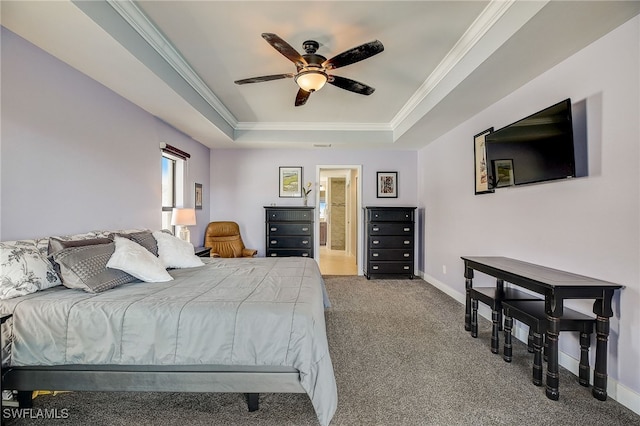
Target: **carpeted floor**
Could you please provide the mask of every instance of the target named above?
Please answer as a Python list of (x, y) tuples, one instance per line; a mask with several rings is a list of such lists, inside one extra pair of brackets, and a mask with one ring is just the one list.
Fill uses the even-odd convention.
[[(610, 398), (602, 403), (591, 396), (590, 389), (579, 385), (575, 376), (561, 368), (559, 402), (547, 399), (543, 388), (531, 384), (532, 355), (528, 353), (524, 344), (516, 341), (514, 348), (514, 361), (509, 364), (490, 352), (491, 323), (481, 318), (478, 338), (474, 339), (463, 329), (464, 306), (421, 280), (367, 280), (362, 277), (325, 276), (326, 284), (333, 307), (326, 312), (328, 336), (338, 388), (339, 404), (331, 425), (512, 425), (525, 423), (529, 425), (640, 425), (640, 417)], [(260, 410), (249, 414), (242, 394), (137, 393), (108, 393), (89, 392), (39, 396), (34, 402), (34, 408), (67, 410), (68, 418), (55, 420), (3, 420), (6, 425), (270, 425), (318, 425), (315, 414), (306, 394), (264, 394), (260, 396)]]

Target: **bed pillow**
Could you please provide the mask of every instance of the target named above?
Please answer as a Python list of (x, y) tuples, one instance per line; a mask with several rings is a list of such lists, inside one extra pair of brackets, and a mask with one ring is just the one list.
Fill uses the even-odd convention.
[(157, 240), (158, 250), (158, 255), (165, 268), (181, 268), (196, 267), (204, 265), (202, 261), (194, 252), (194, 248), (192, 244), (167, 233), (160, 231), (154, 231), (152, 236)]
[(145, 282), (165, 282), (173, 279), (166, 270), (161, 261), (151, 253), (148, 249), (137, 243), (127, 238), (114, 236), (115, 250), (106, 265), (107, 268), (112, 268), (121, 270)]
[(7, 299), (28, 294), (61, 284), (60, 279), (50, 263), (33, 242), (25, 241), (17, 241), (11, 244), (0, 243), (0, 299)]
[(113, 242), (113, 240), (108, 238), (95, 238), (79, 239), (69, 240), (63, 239), (59, 237), (50, 237), (48, 245), (48, 252), (49, 256), (51, 256), (58, 252), (67, 248), (101, 244), (108, 244)]
[(112, 239), (115, 235), (131, 240), (145, 248), (155, 256), (158, 257), (158, 249), (156, 240), (152, 235), (151, 231), (140, 231), (136, 232), (124, 233), (119, 233), (113, 234)]
[(69, 288), (75, 288), (84, 290), (91, 293), (96, 293), (101, 292), (125, 283), (131, 282), (137, 279), (131, 275), (118, 269), (107, 268), (106, 265), (115, 250), (115, 243), (111, 243), (67, 248), (53, 254), (54, 261), (59, 264), (63, 285)]

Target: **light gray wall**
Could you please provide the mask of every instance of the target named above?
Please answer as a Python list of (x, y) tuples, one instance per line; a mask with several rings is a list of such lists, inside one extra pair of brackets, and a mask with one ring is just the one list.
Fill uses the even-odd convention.
[[(609, 348), (608, 374), (620, 384), (616, 390), (620, 399), (634, 399), (635, 408), (639, 413), (640, 377), (640, 268), (640, 77), (640, 18), (636, 17), (424, 148), (418, 153), (419, 205), (425, 209), (425, 255), (423, 259), (425, 278), (462, 301), (464, 287), (462, 255), (502, 255), (623, 284), (627, 287), (615, 296)], [(568, 97), (575, 103), (586, 99), (589, 165), (589, 177), (527, 186), (498, 189), (495, 194), (473, 195), (473, 135), (491, 127), (499, 128)], [(577, 340), (569, 333), (561, 335), (561, 350), (577, 359), (579, 353)], [(573, 306), (590, 314), (592, 302), (571, 301)], [(493, 285), (492, 280), (477, 273), (478, 284)], [(596, 354), (591, 350), (591, 366)]]
[[(279, 198), (279, 166), (303, 166), (303, 182), (313, 182), (314, 188), (308, 205), (315, 205), (317, 191), (316, 170), (317, 166), (344, 165), (362, 165), (362, 205), (416, 205), (417, 183), (417, 161), (415, 152), (375, 150), (369, 151), (335, 150), (323, 148), (315, 150), (302, 149), (296, 150), (250, 150), (246, 149), (230, 150), (211, 150), (211, 220), (231, 220), (239, 223), (245, 245), (258, 250), (258, 256), (265, 256), (265, 215), (263, 207), (274, 203), (278, 205), (302, 205), (302, 198)], [(398, 171), (398, 198), (376, 198), (376, 171)]]
[[(209, 179), (209, 149), (175, 130), (103, 86), (49, 55), (2, 27), (2, 91), (0, 163), (0, 240), (9, 240), (68, 234), (98, 229), (160, 228), (161, 187), (160, 141), (168, 142), (192, 154), (188, 169), (191, 203), (194, 182), (207, 183)], [(208, 195), (205, 191), (205, 209), (198, 212), (198, 227), (192, 230), (192, 235), (202, 235), (208, 219)]]

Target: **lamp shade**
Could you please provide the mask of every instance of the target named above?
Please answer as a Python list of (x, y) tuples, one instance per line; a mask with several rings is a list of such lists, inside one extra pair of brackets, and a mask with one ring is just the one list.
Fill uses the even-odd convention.
[(319, 70), (312, 70), (305, 71), (301, 72), (294, 78), (299, 87), (308, 92), (313, 92), (318, 90), (323, 87), (327, 80), (327, 75), (323, 72)]
[(196, 225), (196, 220), (195, 209), (191, 208), (173, 208), (172, 214), (171, 225), (186, 226), (191, 226)]

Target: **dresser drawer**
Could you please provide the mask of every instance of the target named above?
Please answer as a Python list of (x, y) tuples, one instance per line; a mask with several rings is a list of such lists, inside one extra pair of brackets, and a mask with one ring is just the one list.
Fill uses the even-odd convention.
[(372, 236), (379, 235), (414, 235), (414, 223), (403, 223), (381, 222), (377, 223), (372, 223), (368, 224), (368, 235)]
[(413, 274), (413, 262), (370, 262), (368, 274)]
[(413, 249), (409, 250), (399, 249), (370, 249), (368, 255), (368, 259), (371, 261), (409, 261), (413, 259)]
[(266, 209), (266, 221), (268, 222), (291, 221), (289, 222), (302, 221), (311, 222), (313, 219), (313, 211), (309, 209)]
[(370, 250), (387, 248), (391, 249), (400, 248), (413, 248), (414, 242), (413, 234), (410, 236), (369, 236), (369, 242), (368, 247)]
[(275, 236), (269, 235), (267, 242), (267, 248), (311, 248), (313, 242), (311, 236)]
[(311, 235), (312, 229), (312, 225), (309, 223), (268, 223), (268, 232), (270, 236), (293, 235)]
[(414, 208), (406, 208), (408, 209), (400, 208), (387, 209), (383, 208), (367, 208), (367, 221), (370, 222), (384, 221), (399, 222), (414, 222)]
[(306, 250), (304, 249), (267, 249), (267, 257), (312, 257), (311, 249)]

